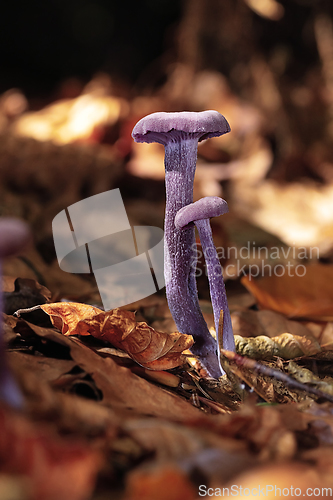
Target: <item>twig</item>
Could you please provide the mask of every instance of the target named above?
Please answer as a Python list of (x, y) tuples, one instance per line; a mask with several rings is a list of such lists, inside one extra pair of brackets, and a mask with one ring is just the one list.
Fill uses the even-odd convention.
[(37, 305), (30, 308), (16, 310), (13, 314), (13, 316), (15, 316), (19, 318), (21, 315), (22, 314), (33, 312), (33, 311), (41, 309), (41, 306), (39, 305)]
[(333, 403), (333, 396), (325, 393), (304, 383), (299, 382), (287, 375), (278, 370), (268, 367), (252, 359), (241, 356), (233, 352), (221, 349), (221, 352), (228, 360), (234, 362), (237, 366), (246, 368), (257, 372), (283, 382), (287, 385), (294, 388), (314, 395), (319, 398), (323, 398)]

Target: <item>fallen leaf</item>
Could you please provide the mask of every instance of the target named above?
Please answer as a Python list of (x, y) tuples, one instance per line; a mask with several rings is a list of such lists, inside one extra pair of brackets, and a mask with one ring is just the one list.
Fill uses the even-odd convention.
[(78, 365), (91, 375), (97, 385), (103, 394), (103, 398), (102, 402), (112, 408), (161, 417), (167, 419), (179, 421), (190, 420), (194, 420), (200, 417), (200, 411), (195, 408), (175, 394), (169, 393), (162, 389), (133, 374), (129, 369), (119, 366), (109, 358), (103, 359), (90, 349), (82, 344), (74, 337), (72, 341), (77, 347), (72, 346), (71, 351), (71, 355)]
[[(52, 290), (53, 297), (70, 299), (75, 300), (94, 297), (95, 299), (97, 289), (96, 285), (91, 284), (90, 282), (80, 276), (70, 273), (61, 270), (57, 261), (54, 261), (51, 265), (47, 265), (35, 248), (29, 248), (25, 253), (25, 259), (18, 257), (9, 257), (4, 260), (3, 267), (4, 274), (6, 275), (5, 284), (6, 287), (11, 286), (11, 276), (14, 282), (17, 277), (45, 282), (47, 289)], [(12, 291), (14, 287), (11, 288), (4, 291)]]
[[(280, 369), (276, 369), (280, 362), (274, 364), (257, 361), (248, 357), (244, 357), (234, 352), (221, 349), (221, 353), (226, 359), (225, 365), (228, 372), (232, 373), (245, 382), (263, 399), (268, 402), (276, 401), (281, 402), (281, 396), (286, 396), (287, 392), (287, 387), (289, 387), (298, 393), (301, 391), (300, 398), (306, 397), (310, 394), (318, 398), (327, 400), (333, 403), (333, 398), (330, 392), (315, 387), (311, 380), (311, 384), (300, 382), (294, 377), (289, 376)], [(295, 398), (291, 392), (288, 397), (293, 401)], [(270, 384), (272, 390), (267, 391), (267, 384)], [(308, 378), (309, 370), (305, 370)], [(275, 392), (277, 397), (275, 400)]]
[(9, 293), (14, 292), (16, 288), (21, 289), (27, 288), (35, 292), (39, 292), (48, 302), (51, 297), (51, 292), (44, 286), (39, 283), (33, 279), (25, 278), (16, 278), (12, 276), (2, 276), (2, 288), (3, 292)]
[(157, 498), (160, 500), (196, 500), (196, 491), (184, 472), (173, 464), (162, 464), (148, 468), (137, 469), (128, 475), (127, 484), (124, 500), (156, 500)]
[(257, 14), (265, 18), (276, 21), (280, 20), (284, 14), (284, 7), (279, 3), (274, 0), (245, 0), (248, 6)]
[(328, 252), (332, 247), (333, 213), (332, 209), (333, 197), (333, 183), (323, 185), (313, 182), (290, 182), (281, 184), (272, 179), (266, 179), (253, 186), (251, 176), (247, 177), (244, 169), (241, 181), (232, 185), (232, 206), (239, 216), (277, 236), (297, 252), (303, 251), (305, 246), (309, 250), (308, 255), (312, 253), (317, 259), (319, 252)]
[(296, 380), (300, 382), (309, 384), (323, 392), (328, 394), (333, 395), (333, 377), (326, 377), (322, 378), (316, 375), (310, 370), (306, 368), (300, 367), (296, 362), (290, 361), (289, 362), (286, 367), (287, 372)]
[(26, 137), (32, 137), (40, 141), (51, 141), (58, 145), (66, 144), (80, 140), (89, 140), (93, 142), (93, 133), (96, 128), (114, 124), (125, 111), (127, 107), (124, 100), (112, 96), (106, 95), (100, 96), (86, 90), (83, 94), (73, 99), (64, 99), (53, 103), (40, 110), (26, 113), (17, 119), (13, 126), (13, 130), (16, 135)]
[(3, 326), (2, 324), (4, 342), (9, 345), (10, 343), (14, 341), (17, 336), (17, 335), (13, 329), (15, 327), (17, 320), (12, 316), (7, 316), (4, 312), (3, 315)]
[[(275, 499), (279, 494), (279, 492), (283, 492), (283, 496), (287, 499), (301, 495), (306, 496), (308, 491), (314, 494), (320, 493), (322, 486), (328, 486), (328, 483), (323, 483), (323, 477), (318, 470), (314, 469), (311, 465), (292, 462), (282, 464), (265, 464), (246, 472), (242, 472), (234, 478), (227, 484), (217, 484), (213, 485), (217, 497), (220, 491), (226, 497), (230, 490), (235, 495), (241, 495), (241, 492), (248, 492), (247, 497), (251, 499), (256, 498), (259, 494), (264, 495), (266, 499), (271, 500)], [(321, 494), (319, 498), (325, 498)]]
[(12, 369), (15, 369), (15, 364), (26, 370), (31, 370), (38, 373), (45, 381), (53, 381), (62, 375), (72, 370), (75, 365), (74, 361), (38, 356), (34, 356), (32, 353), (28, 354), (17, 351), (7, 352), (7, 358)]
[(232, 323), (234, 335), (239, 335), (243, 337), (255, 337), (261, 335), (265, 335), (271, 338), (286, 332), (299, 336), (309, 336), (312, 332), (305, 326), (298, 321), (289, 320), (283, 315), (273, 311), (267, 310), (261, 310), (257, 311), (253, 310), (244, 310), (234, 311), (231, 315)]
[(309, 356), (317, 353), (321, 351), (320, 346), (316, 339), (310, 336), (302, 337), (288, 333), (284, 333), (278, 336), (270, 338), (262, 335), (253, 338), (251, 337), (243, 337), (235, 335), (236, 352), (241, 355), (256, 359), (267, 360), (279, 357), (286, 360), (291, 359), (305, 355)]
[[(214, 430), (218, 435), (241, 440), (245, 440), (250, 450), (261, 460), (267, 460), (268, 458), (281, 459), (291, 459), (295, 455), (297, 448), (296, 440), (294, 434), (285, 423), (286, 417), (279, 410), (280, 406), (258, 406), (248, 401), (240, 407), (238, 411), (228, 414), (215, 416), (211, 421), (210, 430)], [(293, 408), (293, 405), (289, 405), (288, 408)]]
[(65, 335), (91, 335), (99, 339), (106, 341), (128, 353), (135, 361), (146, 368), (161, 370), (170, 369), (182, 365), (186, 359), (181, 353), (193, 345), (192, 336), (175, 333), (168, 334), (163, 332), (158, 332), (144, 322), (136, 322), (134, 312), (117, 309), (104, 312), (99, 309), (89, 305), (77, 303), (55, 303), (41, 305), (41, 309), (49, 315), (54, 325)]
[[(207, 441), (204, 437), (204, 432), (200, 429), (194, 429), (178, 423), (155, 419), (128, 419), (122, 426), (123, 430), (135, 440), (144, 449), (146, 453), (154, 453), (155, 460), (178, 460), (191, 455), (201, 450), (207, 445)], [(218, 440), (218, 436), (214, 436)]]
[[(7, 275), (3, 280), (3, 294), (4, 310), (7, 315), (12, 315), (16, 310), (21, 309), (30, 308), (36, 305), (43, 304), (49, 302), (51, 297), (51, 293), (48, 289), (32, 279), (24, 278), (17, 278), (15, 279)], [(39, 316), (41, 312), (34, 314), (36, 320), (41, 319)]]
[(168, 422), (164, 420), (141, 418), (143, 419), (128, 419), (123, 423), (122, 428), (125, 433), (129, 435), (144, 449), (146, 453), (153, 454), (156, 461), (177, 460), (191, 459), (196, 454), (208, 449), (212, 450), (217, 449), (223, 450), (227, 454), (246, 452), (246, 444), (236, 439), (217, 435), (208, 428), (191, 427), (186, 425), (186, 422), (182, 423)]
[(80, 441), (65, 441), (55, 434), (51, 433), (47, 427), (40, 425), (36, 426), (22, 415), (17, 414), (3, 407), (0, 410), (0, 458), (1, 462), (0, 471), (5, 473), (25, 475), (33, 500), (83, 500), (89, 498), (95, 485), (95, 476), (101, 466), (101, 458), (99, 453)]
[(194, 421), (200, 418), (204, 418), (202, 412), (177, 395), (164, 390), (134, 374), (128, 369), (118, 365), (110, 358), (104, 358), (85, 345), (78, 338), (65, 336), (52, 329), (42, 328), (21, 320), (16, 327), (25, 338), (35, 334), (45, 340), (56, 342), (69, 350), (71, 357), (79, 367), (92, 377), (103, 396), (102, 403), (113, 409), (126, 412), (154, 416), (175, 421)]
[(332, 287), (333, 275), (333, 265), (312, 264), (306, 267), (306, 273), (302, 276), (290, 276), (286, 273), (282, 276), (275, 275), (264, 277), (259, 280), (244, 276), (241, 280), (242, 284), (254, 295), (261, 309), (269, 309), (285, 315), (290, 318), (303, 318), (326, 321), (333, 320), (333, 291)]

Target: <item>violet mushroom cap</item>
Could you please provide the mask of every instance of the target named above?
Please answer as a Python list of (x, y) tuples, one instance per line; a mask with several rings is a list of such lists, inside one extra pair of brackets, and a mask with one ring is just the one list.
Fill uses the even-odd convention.
[[(0, 267), (3, 258), (15, 254), (30, 242), (31, 236), (29, 229), (26, 223), (18, 219), (8, 217), (0, 218)], [(3, 335), (2, 316), (0, 319), (0, 399), (10, 405), (16, 408), (21, 408), (23, 404), (23, 397), (11, 373), (7, 364)], [(0, 291), (1, 302), (0, 303), (0, 315), (2, 315), (3, 308), (2, 301), (2, 292)], [(0, 278), (2, 277), (1, 268), (0, 269)]]
[(199, 220), (208, 219), (222, 215), (228, 212), (228, 206), (227, 202), (223, 199), (217, 196), (211, 197), (205, 197), (191, 204), (184, 207), (177, 212), (175, 219), (175, 224), (176, 228), (181, 229)]
[[(228, 212), (228, 206), (226, 201), (218, 197), (205, 197), (179, 210), (175, 218), (175, 226), (179, 229), (185, 228), (194, 223), (197, 227), (202, 247), (206, 262), (212, 304), (213, 308), (215, 328), (218, 333), (221, 309), (223, 311), (223, 348), (228, 350), (235, 351), (235, 346), (231, 320), (222, 273), (222, 270), (213, 240), (209, 219), (215, 217), (222, 215)], [(219, 348), (217, 353), (220, 355)]]
[(159, 112), (153, 113), (141, 119), (135, 126), (132, 132), (132, 136), (135, 142), (143, 142), (150, 143), (157, 142), (163, 144), (169, 141), (173, 134), (163, 135), (172, 132), (184, 132), (184, 138), (187, 134), (196, 135), (199, 142), (210, 138), (220, 136), (231, 131), (230, 127), (225, 117), (216, 111), (210, 110), (201, 112)]
[(193, 203), (193, 185), (196, 166), (198, 142), (213, 137), (219, 136), (230, 131), (229, 123), (218, 111), (169, 113), (163, 112), (154, 113), (143, 118), (135, 125), (132, 135), (136, 142), (155, 142), (165, 145), (165, 161), (166, 209), (165, 213), (164, 264), (164, 271), (166, 286), (166, 292), (169, 308), (179, 331), (183, 333), (193, 335), (195, 343), (191, 350), (200, 360), (210, 375), (216, 378), (222, 375), (216, 352), (216, 346), (201, 312), (199, 304), (195, 277), (192, 271), (196, 267), (195, 240), (194, 226), (181, 231), (175, 227), (174, 220), (179, 209)]
[(31, 239), (31, 234), (28, 225), (23, 221), (19, 219), (12, 217), (0, 217), (0, 259), (15, 254), (28, 244)]

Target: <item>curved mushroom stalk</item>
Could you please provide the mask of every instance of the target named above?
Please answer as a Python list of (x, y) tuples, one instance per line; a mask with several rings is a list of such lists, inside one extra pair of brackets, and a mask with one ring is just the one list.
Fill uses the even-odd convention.
[(215, 343), (210, 334), (200, 309), (194, 273), (192, 271), (196, 265), (196, 258), (193, 252), (195, 241), (194, 227), (181, 230), (175, 227), (175, 216), (179, 209), (193, 202), (193, 186), (196, 164), (198, 142), (211, 137), (219, 136), (231, 130), (225, 118), (216, 111), (206, 111), (198, 113), (191, 112), (171, 113), (154, 113), (140, 120), (133, 129), (132, 136), (136, 142), (157, 142), (165, 146), (165, 164), (166, 178), (165, 247), (164, 268), (167, 300), (171, 313), (180, 332), (193, 335), (195, 342), (191, 352), (201, 351), (200, 359), (211, 376), (218, 378), (222, 374), (218, 362)]
[[(179, 229), (185, 230), (194, 223), (197, 227), (206, 263), (212, 304), (214, 316), (214, 320), (216, 332), (218, 332), (221, 309), (223, 312), (223, 348), (231, 351), (235, 351), (235, 345), (230, 314), (226, 294), (221, 265), (217, 253), (213, 240), (209, 219), (223, 214), (228, 212), (228, 207), (226, 201), (218, 197), (206, 197), (179, 210), (175, 218), (175, 226)], [(217, 352), (220, 359), (220, 351), (217, 345)]]
[[(24, 222), (14, 218), (0, 218), (0, 279), (2, 275), (1, 267), (3, 258), (15, 254), (24, 246), (28, 243), (31, 237), (28, 226)], [(21, 408), (23, 404), (23, 397), (11, 373), (7, 363), (3, 334), (3, 327), (2, 314), (3, 310), (2, 299), (2, 291), (0, 291), (0, 377), (0, 399), (15, 408)]]

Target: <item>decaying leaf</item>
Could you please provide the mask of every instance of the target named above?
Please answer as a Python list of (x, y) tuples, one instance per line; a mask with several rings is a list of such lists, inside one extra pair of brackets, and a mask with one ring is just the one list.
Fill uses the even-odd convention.
[(159, 465), (136, 470), (129, 475), (127, 479), (127, 485), (124, 500), (156, 500), (157, 498), (160, 500), (196, 500), (196, 490), (184, 473), (178, 468), (173, 465), (167, 464)]
[[(35, 248), (29, 248), (25, 253), (25, 259), (23, 260), (19, 257), (15, 256), (9, 257), (4, 260), (3, 267), (3, 271), (6, 277), (4, 284), (6, 288), (3, 290), (10, 292), (15, 288), (11, 284), (11, 276), (13, 283), (17, 277), (24, 279), (29, 279), (41, 281), (43, 279), (48, 290), (52, 290), (53, 301), (63, 297), (73, 300), (86, 300), (87, 298), (95, 300), (97, 287), (92, 284), (81, 276), (66, 272), (61, 270), (57, 261), (49, 265), (43, 260)], [(58, 203), (54, 213), (54, 216), (58, 210)], [(63, 205), (66, 206), (68, 199)]]
[(239, 335), (243, 337), (255, 337), (260, 335), (264, 335), (273, 338), (285, 332), (299, 336), (306, 336), (312, 333), (309, 329), (298, 321), (289, 320), (281, 314), (270, 310), (257, 310), (243, 309), (232, 312), (231, 316), (234, 335)]
[(247, 4), (254, 12), (263, 17), (268, 19), (277, 21), (282, 17), (284, 13), (284, 9), (282, 5), (274, 0), (245, 0)]
[(40, 356), (35, 356), (31, 354), (28, 354), (17, 351), (7, 353), (9, 364), (15, 368), (15, 364), (22, 369), (29, 371), (37, 372), (45, 381), (49, 381), (51, 382), (55, 380), (59, 377), (73, 369), (75, 363), (70, 360), (65, 360)]
[(33, 279), (25, 278), (16, 278), (12, 276), (2, 276), (2, 292), (9, 293), (23, 289), (25, 291), (26, 289), (31, 292), (39, 293), (41, 297), (43, 297), (49, 303), (51, 296), (50, 290)]
[(318, 398), (326, 399), (331, 402), (333, 402), (333, 397), (330, 393), (322, 391), (322, 390), (312, 385), (301, 382), (289, 376), (284, 372), (273, 367), (246, 357), (241, 356), (235, 352), (227, 351), (222, 349), (221, 354), (226, 357), (229, 363), (228, 369), (234, 374), (247, 383), (259, 395), (266, 401), (275, 401), (273, 394), (267, 396), (267, 390), (265, 390), (266, 394), (262, 392), (259, 381), (262, 379), (267, 383), (267, 377), (271, 378), (271, 384), (274, 384), (274, 388), (276, 392), (277, 382), (283, 382), (282, 390), (286, 393), (285, 387), (288, 386), (298, 391), (302, 391), (306, 394), (311, 394)]
[(241, 279), (242, 283), (255, 297), (259, 305), (262, 309), (270, 309), (285, 315), (290, 318), (304, 318), (318, 320), (329, 321), (333, 319), (333, 291), (332, 287), (333, 275), (333, 265), (314, 264), (306, 267), (306, 272), (303, 276), (297, 275), (291, 276), (286, 273), (282, 276), (275, 276), (275, 275), (264, 277), (259, 280), (246, 276)]
[(80, 368), (90, 375), (103, 395), (102, 404), (112, 408), (117, 411), (148, 415), (176, 421), (194, 421), (199, 418), (203, 418), (201, 412), (176, 394), (170, 393), (136, 375), (126, 368), (118, 365), (110, 357), (104, 358), (85, 345), (78, 338), (65, 336), (52, 329), (39, 327), (24, 321), (20, 321), (17, 327), (27, 339), (30, 335), (36, 335), (44, 340), (56, 343), (69, 349), (71, 357)]
[(101, 466), (101, 457), (99, 453), (81, 442), (68, 442), (51, 433), (47, 427), (41, 426), (36, 427), (22, 415), (16, 414), (4, 408), (0, 408), (1, 438), (0, 443), (1, 473), (14, 474), (21, 474), (25, 476), (30, 493), (29, 497), (38, 500), (56, 500), (60, 498), (64, 500), (84, 500), (88, 498), (94, 487), (96, 474)]
[(333, 395), (333, 377), (327, 377), (323, 378), (323, 379), (316, 375), (310, 370), (306, 368), (301, 367), (296, 363), (290, 360), (286, 368), (289, 374), (298, 381), (304, 383), (310, 384), (318, 389), (323, 392), (328, 394)]
[(315, 464), (316, 469), (312, 468), (312, 477), (318, 474), (320, 478), (320, 486), (331, 488), (333, 487), (333, 456), (331, 447), (326, 445), (329, 443), (322, 443), (324, 444), (314, 449), (307, 450), (302, 454), (302, 458), (308, 463)]
[[(280, 459), (291, 459), (295, 454), (297, 447), (295, 438), (285, 418), (280, 410), (281, 406), (262, 406), (254, 405), (248, 401), (240, 407), (238, 411), (230, 414), (216, 417), (211, 426), (220, 436), (235, 437), (238, 439), (245, 439), (251, 450), (256, 450), (256, 455), (259, 459), (264, 460), (269, 458)], [(304, 426), (300, 415), (297, 423), (299, 427)], [(293, 405), (282, 406), (292, 412)]]
[(238, 335), (235, 335), (236, 350), (238, 354), (256, 359), (266, 360), (271, 359), (276, 356), (285, 359), (291, 359), (305, 355), (309, 356), (317, 353), (321, 351), (320, 345), (317, 340), (310, 336), (302, 337), (288, 333), (284, 333), (276, 337), (270, 338), (262, 335), (255, 337), (242, 337)]
[(99, 339), (109, 342), (113, 345), (125, 351), (138, 363), (147, 368), (159, 370), (170, 369), (182, 365), (185, 359), (182, 352), (194, 345), (192, 336), (175, 333), (169, 334), (157, 331), (143, 322), (136, 322), (134, 313), (124, 310), (116, 309), (104, 312), (99, 309), (89, 305), (77, 303), (54, 303), (41, 305), (41, 309), (49, 315), (53, 324), (65, 335), (91, 335)]
[[(21, 309), (31, 308), (38, 305), (50, 302), (51, 292), (44, 286), (40, 285), (36, 280), (28, 278), (16, 278), (9, 276), (4, 276), (2, 281), (3, 293), (4, 312), (8, 315), (12, 315), (16, 310)], [(51, 326), (50, 320), (39, 310), (35, 310), (29, 318), (33, 322), (47, 326)]]
[[(269, 499), (273, 499), (279, 495), (279, 491), (284, 492), (285, 496), (290, 499), (298, 494), (304, 496), (308, 495), (301, 492), (315, 492), (320, 494), (321, 488), (325, 485), (326, 487), (331, 485), (331, 481), (327, 482), (321, 473), (319, 469), (315, 470), (311, 465), (298, 463), (295, 461), (287, 463), (263, 464), (249, 471), (241, 471), (229, 484), (215, 484), (215, 493), (223, 492), (232, 491), (237, 492), (246, 491), (253, 492), (260, 491), (262, 495)], [(325, 498), (321, 494), (319, 498)], [(254, 499), (255, 495), (249, 497)]]

